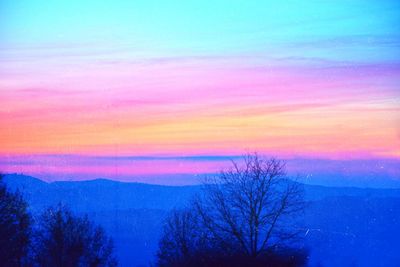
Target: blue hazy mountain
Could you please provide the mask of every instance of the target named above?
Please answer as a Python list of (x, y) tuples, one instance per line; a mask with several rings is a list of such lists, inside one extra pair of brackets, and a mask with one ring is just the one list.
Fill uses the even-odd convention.
[[(5, 178), (6, 183), (14, 190), (18, 190), (23, 193), (30, 205), (34, 217), (47, 207), (61, 202), (71, 207), (75, 212), (88, 214), (92, 220), (103, 226), (114, 239), (117, 253), (121, 266), (144, 266), (153, 260), (157, 248), (160, 231), (164, 219), (169, 210), (185, 206), (191, 198), (200, 190), (200, 186), (165, 186), (135, 183), (124, 183), (104, 179), (76, 182), (57, 182), (47, 183), (33, 177), (13, 174), (8, 174)], [(309, 203), (304, 220), (307, 229), (306, 244), (310, 252), (310, 266), (400, 266), (400, 246), (398, 242), (400, 238), (400, 189), (380, 189), (340, 187), (329, 187), (310, 185), (305, 185), (306, 199)]]

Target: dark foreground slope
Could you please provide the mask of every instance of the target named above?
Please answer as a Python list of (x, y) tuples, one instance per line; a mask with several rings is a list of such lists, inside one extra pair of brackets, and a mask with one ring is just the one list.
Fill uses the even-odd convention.
[[(184, 206), (191, 197), (200, 190), (198, 186), (173, 187), (133, 183), (124, 183), (107, 180), (98, 180), (79, 182), (62, 182), (46, 183), (33, 177), (18, 175), (7, 175), (5, 180), (13, 189), (18, 189), (24, 194), (31, 206), (32, 214), (37, 214), (47, 206), (62, 202), (68, 205), (75, 211), (79, 213), (88, 213), (90, 217), (105, 228), (115, 241), (117, 255), (122, 266), (135, 266), (146, 265), (153, 260), (163, 219), (170, 209)], [(376, 189), (340, 188), (305, 185), (306, 197), (310, 204), (307, 209), (305, 223), (307, 229), (306, 244), (310, 251), (309, 266), (400, 266), (400, 226), (400, 189)]]

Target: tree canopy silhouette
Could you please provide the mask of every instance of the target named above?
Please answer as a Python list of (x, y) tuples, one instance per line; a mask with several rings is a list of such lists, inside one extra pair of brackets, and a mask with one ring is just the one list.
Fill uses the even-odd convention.
[(55, 208), (49, 208), (41, 217), (35, 237), (35, 262), (40, 266), (46, 267), (49, 266), (67, 267), (86, 266), (94, 267), (107, 266), (116, 266), (117, 262), (113, 255), (113, 247), (112, 240), (107, 237), (102, 228), (93, 224), (86, 216), (82, 217), (76, 216), (66, 207), (60, 205)]
[(30, 240), (31, 228), (31, 217), (27, 210), (27, 204), (19, 192), (11, 192), (6, 186), (3, 180), (3, 176), (0, 174), (0, 262), (2, 266), (22, 266), (28, 253)]
[[(233, 162), (231, 168), (222, 172), (218, 175), (207, 179), (204, 184), (204, 190), (186, 210), (173, 212), (166, 222), (160, 243), (158, 257), (159, 266), (238, 266), (233, 264), (253, 262), (250, 266), (256, 266), (262, 262), (268, 266), (297, 266), (303, 264), (305, 259), (303, 254), (290, 248), (299, 240), (299, 235), (303, 230), (297, 224), (300, 216), (304, 209), (303, 192), (302, 185), (287, 178), (284, 162), (273, 158), (269, 159), (260, 157), (256, 154), (245, 155), (242, 162)], [(228, 261), (232, 261), (227, 265), (222, 265)]]

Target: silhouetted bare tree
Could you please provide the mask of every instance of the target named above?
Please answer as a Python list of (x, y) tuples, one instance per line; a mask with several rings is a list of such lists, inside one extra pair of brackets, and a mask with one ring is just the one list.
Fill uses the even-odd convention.
[(255, 257), (262, 253), (284, 244), (298, 237), (301, 230), (292, 224), (304, 209), (303, 192), (301, 184), (289, 180), (286, 174), (284, 162), (273, 158), (269, 159), (260, 157), (256, 154), (245, 155), (242, 163), (233, 162), (233, 167), (227, 171), (223, 171), (217, 176), (208, 179), (204, 186), (204, 195), (195, 201), (195, 207), (205, 228), (210, 232), (228, 248), (234, 251), (240, 251), (250, 256)]
[(35, 245), (35, 262), (40, 266), (45, 267), (49, 266), (67, 267), (88, 266), (92, 267), (103, 266), (116, 266), (117, 263), (113, 255), (113, 245), (111, 240), (105, 234), (102, 228), (93, 224), (87, 217), (80, 217), (73, 215), (71, 211), (62, 205), (60, 205), (55, 208), (49, 208), (41, 217), (34, 241)]
[(27, 256), (29, 247), (31, 228), (31, 217), (27, 210), (27, 204), (20, 193), (9, 191), (2, 179), (4, 178), (0, 174), (0, 260), (1, 266), (23, 266)]
[(167, 218), (162, 237), (159, 244), (158, 262), (159, 266), (300, 266), (304, 264), (306, 259), (304, 251), (291, 248), (301, 232), (301, 227), (295, 225), (304, 208), (303, 190), (300, 184), (288, 179), (285, 170), (285, 163), (276, 159), (268, 159), (260, 157), (256, 154), (245, 155), (243, 162), (238, 163), (234, 162), (232, 168), (206, 180), (202, 194), (197, 197), (188, 209), (180, 211), (175, 211)]

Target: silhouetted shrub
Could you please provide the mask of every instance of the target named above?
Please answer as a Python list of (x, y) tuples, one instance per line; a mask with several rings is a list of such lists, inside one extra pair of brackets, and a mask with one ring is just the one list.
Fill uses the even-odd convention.
[(90, 266), (91, 267), (110, 266), (116, 266), (117, 263), (113, 255), (113, 245), (111, 240), (105, 234), (102, 228), (93, 224), (87, 217), (80, 217), (73, 215), (71, 211), (63, 206), (60, 205), (55, 208), (50, 208), (41, 216), (34, 240), (35, 250), (35, 254), (34, 258), (35, 264), (44, 267), (50, 266), (65, 267)]
[(277, 249), (262, 253), (256, 257), (253, 257), (246, 254), (242, 254), (238, 253), (234, 254), (230, 253), (230, 255), (223, 250), (208, 250), (202, 251), (200, 250), (181, 257), (173, 257), (173, 253), (170, 258), (166, 257), (161, 262), (159, 256), (158, 266), (167, 267), (297, 267), (306, 266), (308, 258), (308, 254), (306, 250), (285, 248), (280, 250)]

